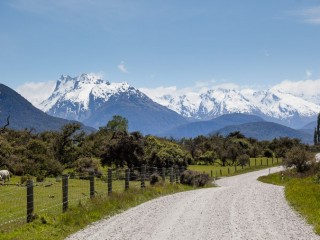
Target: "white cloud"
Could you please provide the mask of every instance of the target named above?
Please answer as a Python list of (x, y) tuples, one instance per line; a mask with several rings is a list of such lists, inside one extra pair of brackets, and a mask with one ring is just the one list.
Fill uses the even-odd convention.
[(28, 82), (18, 87), (17, 87), (16, 91), (29, 101), (36, 107), (39, 108), (39, 104), (50, 96), (54, 90), (56, 82), (54, 81), (49, 81), (47, 82)]
[(296, 96), (304, 98), (306, 100), (313, 102), (317, 104), (320, 104), (320, 90), (319, 92), (320, 86), (320, 79), (316, 79), (318, 80), (308, 80), (292, 81), (286, 80), (272, 87), (274, 89), (275, 89), (288, 93), (292, 94)]
[(314, 7), (299, 11), (300, 12), (295, 12), (295, 15), (301, 16), (303, 19), (303, 21), (307, 23), (319, 25), (320, 23), (320, 6), (316, 6)]
[(121, 62), (118, 66), (118, 68), (121, 72), (126, 73), (128, 73), (128, 70), (126, 68), (125, 63), (126, 62), (122, 61)]

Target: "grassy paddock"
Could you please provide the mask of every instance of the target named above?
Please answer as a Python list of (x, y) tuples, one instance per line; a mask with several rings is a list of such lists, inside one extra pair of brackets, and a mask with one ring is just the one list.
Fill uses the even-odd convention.
[(260, 177), (259, 180), (263, 182), (272, 184), (285, 186), (285, 195), (287, 200), (292, 207), (296, 210), (304, 217), (305, 217), (308, 223), (313, 225), (316, 233), (320, 235), (320, 184), (314, 183), (314, 176), (304, 177), (298, 177), (291, 174), (285, 173), (284, 175), (284, 179), (281, 178), (281, 173), (275, 173), (267, 176)]
[[(0, 186), (0, 231), (4, 229), (14, 229), (26, 222), (26, 189), (25, 185), (20, 186), (20, 177), (12, 177), (8, 185)], [(50, 215), (54, 216), (62, 212), (62, 184), (61, 179), (51, 178), (46, 178), (45, 182), (34, 182), (34, 212), (38, 215)], [(84, 204), (89, 201), (90, 194), (89, 185), (89, 180), (69, 179), (69, 207), (77, 206), (80, 202)], [(98, 196), (103, 196), (107, 195), (107, 183), (96, 177), (95, 182), (95, 194)], [(120, 193), (124, 191), (125, 180), (113, 180), (113, 192)], [(136, 181), (130, 181), (130, 188), (140, 188), (140, 182)], [(149, 182), (145, 181), (147, 187)]]
[(189, 164), (188, 169), (206, 173), (210, 175), (212, 171), (212, 177), (216, 177), (227, 176), (235, 175), (243, 173), (257, 170), (267, 168), (273, 166), (275, 166), (283, 162), (281, 158), (277, 159), (275, 157), (272, 161), (272, 158), (250, 158), (250, 165), (251, 166), (247, 165), (242, 168), (241, 166), (236, 166), (238, 167), (232, 166), (233, 165), (223, 167), (218, 163), (213, 164), (215, 165), (190, 165)]
[(20, 228), (10, 229), (2, 229), (0, 232), (0, 239), (30, 240), (37, 239), (48, 239), (48, 237), (53, 240), (58, 239), (63, 239), (69, 235), (79, 230), (89, 224), (105, 217), (108, 217), (152, 199), (158, 197), (178, 192), (195, 189), (191, 187), (178, 184), (166, 184), (153, 187), (148, 187), (144, 190), (137, 188), (131, 188), (129, 191), (120, 193), (116, 192), (109, 196), (103, 195), (99, 195), (92, 200), (88, 201), (84, 204), (81, 201), (74, 205), (64, 214), (60, 213), (55, 215), (46, 213), (39, 213), (36, 218), (32, 223), (20, 225)]

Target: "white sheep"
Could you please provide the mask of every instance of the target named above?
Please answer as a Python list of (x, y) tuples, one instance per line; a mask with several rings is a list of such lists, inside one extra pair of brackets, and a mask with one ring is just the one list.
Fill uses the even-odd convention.
[(0, 170), (0, 181), (2, 181), (2, 179), (5, 183), (6, 179), (8, 181), (10, 181), (10, 172), (7, 170)]

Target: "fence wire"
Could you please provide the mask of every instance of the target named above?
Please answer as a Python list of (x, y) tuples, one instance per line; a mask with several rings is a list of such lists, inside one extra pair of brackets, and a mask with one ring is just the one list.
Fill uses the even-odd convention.
[[(180, 174), (182, 170), (177, 168), (157, 168), (144, 166), (142, 167), (134, 167), (130, 169), (113, 169), (106, 173), (94, 176), (89, 174), (81, 175), (71, 174), (67, 176), (59, 176), (55, 178), (47, 178), (42, 182), (32, 182), (32, 192), (29, 191), (26, 183), (22, 184), (15, 183), (0, 185), (0, 230), (9, 226), (13, 227), (17, 224), (25, 223), (29, 220), (30, 222), (35, 217), (45, 214), (54, 216), (61, 213), (68, 208), (79, 205), (79, 203), (84, 203), (93, 197), (100, 196), (106, 196), (112, 192), (120, 193), (130, 188), (140, 189), (149, 186), (152, 174), (158, 174), (163, 180), (174, 183)], [(11, 182), (21, 180), (15, 176)], [(110, 190), (110, 185), (113, 188)], [(29, 201), (32, 201), (31, 205)]]

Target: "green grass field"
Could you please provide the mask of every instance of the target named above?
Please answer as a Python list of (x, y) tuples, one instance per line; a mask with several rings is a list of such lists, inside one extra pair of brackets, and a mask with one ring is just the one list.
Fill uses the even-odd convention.
[[(20, 181), (20, 177), (14, 177), (9, 181), (10, 185), (0, 185), (0, 230), (4, 228), (8, 229), (10, 227), (14, 228), (19, 224), (26, 222), (26, 210), (27, 206), (26, 191), (27, 191), (25, 186), (19, 186)], [(34, 182), (34, 213), (38, 215), (41, 214), (54, 215), (62, 213), (62, 184), (61, 179), (50, 178), (46, 178), (44, 182)], [(90, 197), (90, 185), (89, 180), (69, 179), (69, 207), (77, 206), (80, 202), (84, 203), (88, 201)], [(103, 196), (107, 195), (107, 183), (98, 178), (95, 178), (95, 194), (98, 196)], [(125, 185), (125, 180), (114, 180), (112, 188), (114, 193), (120, 193), (124, 191)], [(139, 189), (141, 185), (140, 181), (130, 181), (130, 188)], [(149, 182), (147, 181), (144, 183), (149, 187)]]
[(215, 165), (190, 165), (189, 164), (188, 169), (192, 170), (206, 173), (213, 177), (218, 177), (229, 176), (243, 173), (253, 171), (278, 165), (278, 164), (282, 163), (282, 159), (260, 158), (251, 158), (250, 161), (250, 165), (244, 166), (243, 168), (240, 166), (227, 166), (223, 167), (218, 163), (213, 164)]
[(131, 188), (129, 191), (120, 193), (116, 192), (109, 196), (103, 195), (99, 195), (93, 199), (85, 203), (81, 202), (70, 207), (69, 212), (52, 214), (46, 212), (40, 213), (34, 221), (28, 224), (20, 224), (19, 227), (0, 229), (0, 239), (29, 240), (38, 239), (36, 240), (48, 239), (53, 240), (64, 239), (69, 235), (81, 229), (91, 223), (99, 220), (107, 216), (111, 216), (142, 203), (161, 196), (194, 189), (193, 187), (177, 184), (164, 184), (166, 185), (149, 186), (142, 190), (138, 188)]
[(284, 179), (281, 178), (281, 173), (276, 173), (261, 177), (258, 179), (263, 182), (272, 184), (285, 186), (285, 195), (287, 200), (292, 207), (296, 210), (304, 217), (305, 217), (308, 223), (313, 225), (316, 233), (320, 235), (320, 184), (314, 182), (314, 177), (312, 176), (301, 178), (303, 177), (296, 177), (290, 174), (284, 174)]

